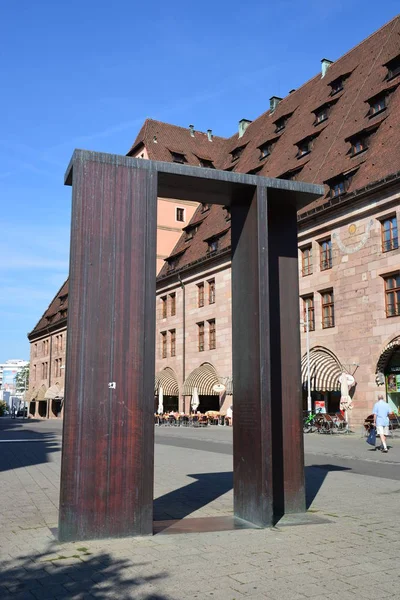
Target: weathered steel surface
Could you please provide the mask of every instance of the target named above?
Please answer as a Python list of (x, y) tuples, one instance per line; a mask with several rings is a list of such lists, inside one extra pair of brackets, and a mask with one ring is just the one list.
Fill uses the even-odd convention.
[(233, 375), (235, 395), (234, 404), (234, 515), (261, 526), (271, 525), (284, 513), (305, 511), (303, 443), (301, 420), (301, 391), (297, 254), (296, 209), (289, 192), (259, 186), (252, 198), (232, 204), (232, 313)]
[(268, 249), (267, 188), (257, 187), (251, 198), (245, 198), (232, 206), (232, 337), (234, 406), (233, 449), (234, 471), (234, 515), (260, 526), (270, 526), (273, 522), (273, 486), (272, 427), (270, 360), (270, 336), (268, 282)]
[[(153, 404), (154, 366), (156, 210), (156, 195), (228, 205), (232, 207), (232, 234), (233, 372), (235, 391), (234, 461), (234, 515), (260, 526), (269, 526), (283, 512), (301, 511), (305, 508), (301, 424), (299, 322), (297, 264), (296, 210), (324, 192), (320, 186), (76, 150), (66, 175), (66, 184), (73, 184), (73, 201), (66, 385), (59, 535), (62, 540), (150, 534), (152, 530), (153, 457), (154, 449)], [(114, 382), (117, 388), (109, 389), (108, 384)]]
[[(155, 272), (157, 173), (141, 169), (131, 169), (77, 156), (73, 168), (73, 195), (67, 355), (66, 360), (66, 391), (60, 501), (59, 536), (61, 540), (98, 538), (111, 536), (152, 534), (153, 456), (154, 436), (153, 413), (155, 314)], [(109, 387), (115, 381), (115, 389)]]
[(267, 190), (268, 238), (268, 285), (269, 307), (269, 343), (271, 394), (272, 448), (274, 502), (274, 519), (284, 514), (305, 511), (304, 460), (303, 446), (301, 380), (300, 365), (301, 360), (299, 328), (300, 323), (299, 306), (297, 227), (296, 207), (291, 203), (290, 192), (280, 193), (280, 202), (276, 201), (277, 190)]

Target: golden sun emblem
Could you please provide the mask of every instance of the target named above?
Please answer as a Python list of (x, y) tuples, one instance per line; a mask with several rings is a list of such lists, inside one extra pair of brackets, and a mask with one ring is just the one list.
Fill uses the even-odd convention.
[(354, 235), (356, 232), (356, 226), (355, 224), (351, 224), (348, 229), (348, 231), (350, 235)]

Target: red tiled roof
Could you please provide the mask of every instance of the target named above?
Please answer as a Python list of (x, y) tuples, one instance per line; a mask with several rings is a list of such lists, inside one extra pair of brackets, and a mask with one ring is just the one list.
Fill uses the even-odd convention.
[[(348, 194), (400, 172), (400, 74), (388, 82), (386, 63), (400, 54), (400, 17), (398, 16), (331, 65), (323, 78), (320, 73), (282, 100), (273, 113), (268, 111), (249, 124), (242, 137), (237, 134), (226, 140), (220, 138), (221, 150), (213, 156), (217, 168), (274, 177), (287, 176), (294, 173), (297, 180), (322, 184), (348, 172), (353, 172)], [(221, 207), (212, 207), (212, 219), (207, 218), (190, 241), (185, 241), (184, 234), (174, 249), (174, 253), (186, 245), (187, 249), (177, 265), (182, 268), (206, 255), (207, 246), (203, 239), (211, 235), (205, 231), (210, 228), (218, 234), (218, 223), (222, 230), (226, 225)], [(356, 135), (370, 132), (368, 150), (351, 157), (349, 139)], [(388, 106), (383, 112), (370, 117), (368, 100), (390, 90)], [(162, 137), (169, 141), (169, 136), (175, 140), (179, 129), (179, 139), (194, 141), (188, 130), (164, 124)], [(315, 110), (331, 102), (328, 119), (316, 125)], [(311, 153), (298, 157), (298, 143), (309, 137), (313, 138)], [(152, 153), (149, 158), (172, 161), (158, 143), (156, 150), (150, 143)], [(326, 184), (326, 195), (306, 207), (305, 211), (326, 205), (329, 198), (329, 186)], [(270, 141), (274, 143), (271, 153), (260, 161), (260, 146)], [(343, 90), (333, 95), (330, 83), (344, 77)], [(286, 126), (281, 132), (276, 132), (276, 121), (289, 115)], [(243, 147), (240, 157), (233, 161), (231, 153), (238, 147)], [(167, 266), (162, 269), (159, 276), (163, 278), (168, 272)], [(143, 139), (147, 149), (148, 143), (145, 134), (139, 134)], [(192, 144), (191, 153), (200, 153), (200, 148), (193, 149)], [(200, 218), (197, 211), (192, 220)], [(224, 243), (229, 244), (227, 234)]]
[[(302, 159), (297, 157), (297, 144), (310, 136), (314, 138), (312, 151), (307, 156), (307, 160), (297, 179), (308, 182), (323, 183), (359, 164), (359, 168), (351, 183), (350, 192), (400, 170), (400, 135), (393, 135), (399, 124), (400, 106), (399, 75), (388, 83), (386, 62), (400, 54), (400, 16), (390, 22), (331, 65), (323, 78), (319, 74), (283, 99), (272, 114), (268, 111), (249, 124), (244, 134), (240, 139), (237, 133), (228, 139), (213, 136), (213, 142), (209, 142), (206, 134), (196, 131), (193, 138), (188, 129), (147, 119), (128, 155), (132, 154), (139, 144), (145, 144), (150, 159), (171, 162), (171, 148), (184, 154), (189, 165), (199, 165), (198, 157), (209, 157), (217, 168), (246, 173), (262, 167), (256, 174), (277, 177), (297, 169)], [(363, 157), (350, 157), (348, 137), (368, 128), (377, 121), (382, 121), (378, 130), (371, 136), (368, 150)], [(383, 115), (370, 116), (367, 100), (393, 87), (388, 106)], [(315, 111), (328, 102), (332, 102), (328, 119), (315, 125)], [(261, 160), (259, 147), (274, 139), (276, 144), (269, 156)], [(330, 83), (345, 76), (343, 90), (332, 97)], [(276, 132), (275, 121), (289, 114), (286, 126), (280, 133)], [(239, 159), (232, 160), (231, 152), (240, 147), (244, 147)]]
[(147, 119), (141, 129), (133, 145), (127, 154), (129, 156), (135, 155), (140, 147), (145, 146), (150, 160), (154, 160), (168, 162), (172, 162), (172, 158), (171, 151), (184, 154), (188, 165), (199, 166), (199, 158), (212, 161), (216, 163), (219, 162), (219, 157), (223, 150), (226, 139), (216, 136), (212, 136), (212, 141), (209, 141), (207, 133), (195, 131), (193, 137), (189, 128), (184, 128), (153, 120)]
[(44, 313), (39, 321), (32, 331), (28, 335), (28, 339), (31, 340), (40, 335), (46, 332), (50, 329), (54, 329), (61, 325), (65, 324), (67, 318), (64, 312), (68, 310), (68, 296), (69, 280), (67, 279), (55, 296), (47, 309)]
[[(400, 172), (400, 74), (388, 82), (386, 64), (400, 54), (400, 17), (398, 16), (336, 61), (332, 63), (323, 78), (318, 74), (281, 101), (273, 113), (268, 111), (249, 124), (241, 139), (237, 133), (229, 138), (214, 136), (210, 142), (207, 134), (196, 131), (191, 135), (190, 129), (148, 119), (144, 123), (127, 156), (132, 156), (145, 146), (150, 160), (172, 162), (171, 150), (184, 154), (188, 165), (198, 166), (200, 158), (213, 161), (216, 168), (248, 173), (257, 170), (258, 175), (277, 177), (295, 172), (296, 179), (307, 182), (324, 183), (357, 167), (350, 184), (349, 193)], [(213, 205), (208, 212), (203, 214), (201, 205), (196, 211), (190, 224), (201, 222), (190, 240), (185, 232), (171, 253), (180, 269), (207, 257), (208, 244), (206, 240), (228, 229), (223, 207)], [(368, 150), (351, 158), (349, 138), (379, 123), (379, 127), (370, 135)], [(370, 117), (368, 100), (389, 90), (390, 92), (388, 108), (378, 115)], [(57, 302), (61, 289), (29, 337), (48, 326), (47, 317), (55, 311), (54, 322), (58, 319)], [(299, 142), (316, 133), (311, 152), (303, 157), (297, 158)], [(330, 102), (329, 119), (315, 125), (315, 111)], [(220, 237), (218, 254), (230, 248), (230, 229)], [(260, 146), (272, 140), (274, 145), (270, 155), (260, 160)], [(344, 76), (343, 90), (332, 96), (330, 83)], [(287, 116), (286, 128), (276, 133), (276, 121)], [(325, 195), (306, 208), (322, 207), (328, 202)], [(240, 158), (232, 160), (231, 151), (244, 145)], [(160, 273), (159, 278), (167, 277), (169, 269), (167, 262)], [(62, 287), (68, 292), (68, 281)]]

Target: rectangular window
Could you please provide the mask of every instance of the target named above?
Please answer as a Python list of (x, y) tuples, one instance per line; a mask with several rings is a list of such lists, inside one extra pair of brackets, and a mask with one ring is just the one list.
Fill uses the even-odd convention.
[(204, 283), (199, 283), (201, 284), (197, 284), (198, 290), (198, 307), (203, 307), (204, 305)]
[(320, 243), (320, 267), (321, 271), (326, 270), (332, 268), (332, 252), (331, 239), (329, 238)]
[(201, 322), (197, 324), (198, 328), (198, 348), (199, 352), (205, 351), (204, 350), (204, 322)]
[(299, 158), (310, 153), (311, 149), (311, 142), (310, 140), (306, 140), (297, 144), (298, 148), (297, 157)]
[(161, 332), (161, 354), (162, 358), (166, 358), (167, 356), (167, 332)]
[(351, 156), (355, 156), (355, 155), (359, 154), (367, 149), (367, 142), (365, 138), (356, 138), (351, 141)]
[(201, 159), (200, 157), (199, 162), (200, 160), (200, 166), (207, 168), (215, 168), (213, 163), (211, 160), (205, 159)]
[(387, 252), (398, 248), (398, 235), (397, 220), (396, 215), (385, 219), (381, 221), (382, 241), (382, 251)]
[(170, 314), (171, 316), (175, 316), (176, 314), (176, 295), (177, 294), (174, 293), (170, 294)]
[(185, 221), (185, 209), (183, 208), (177, 207), (176, 210), (176, 221), (183, 222)]
[(385, 110), (386, 106), (386, 99), (385, 95), (381, 95), (374, 98), (374, 99), (370, 101), (370, 116), (373, 116)]
[(385, 284), (386, 306), (386, 317), (400, 316), (400, 272), (384, 278)]
[(335, 326), (334, 317), (334, 299), (333, 290), (329, 290), (321, 293), (322, 301), (322, 329), (331, 328)]
[(313, 295), (302, 298), (303, 302), (303, 310), (304, 332), (308, 331), (307, 330), (307, 311), (308, 313), (309, 331), (315, 331), (315, 321), (314, 306), (314, 302)]
[(176, 330), (174, 329), (175, 330), (170, 330), (170, 353), (171, 357), (174, 357), (176, 354)]
[(313, 268), (312, 261), (312, 246), (310, 245), (300, 250), (302, 254), (302, 275), (305, 276), (312, 274), (313, 271), (312, 266)]
[(211, 350), (216, 348), (216, 326), (215, 319), (213, 319), (208, 321), (209, 325), (209, 349)]
[(218, 249), (218, 240), (216, 239), (213, 240), (208, 242), (208, 247), (207, 252), (209, 253), (216, 252)]
[(346, 192), (345, 180), (343, 179), (344, 180), (339, 180), (332, 184), (330, 190), (330, 194), (332, 198), (337, 197), (338, 197)]
[(60, 351), (63, 351), (63, 336), (64, 335), (60, 334)]
[(208, 288), (209, 294), (209, 304), (211, 304), (215, 303), (215, 280), (213, 279), (211, 280), (208, 281), (209, 290)]
[(35, 343), (33, 349), (33, 356), (36, 357), (37, 357), (37, 343)]
[(173, 162), (183, 164), (187, 162), (184, 154), (179, 152), (170, 151), (172, 158)]
[(319, 123), (323, 122), (328, 119), (328, 107), (325, 107), (320, 109), (315, 113), (316, 119), (315, 124), (319, 124)]
[(167, 297), (165, 296), (161, 298), (162, 314), (162, 319), (167, 318)]
[(33, 367), (33, 379), (34, 383), (36, 380), (37, 370), (36, 363)]

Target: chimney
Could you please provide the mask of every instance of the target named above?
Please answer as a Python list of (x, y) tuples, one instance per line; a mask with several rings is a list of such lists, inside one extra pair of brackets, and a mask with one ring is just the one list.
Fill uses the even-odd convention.
[(270, 112), (273, 113), (276, 109), (279, 103), (282, 99), (282, 98), (276, 96), (272, 96), (270, 99)]
[(249, 125), (253, 122), (252, 121), (247, 119), (241, 119), (239, 122), (239, 127), (238, 131), (239, 137), (240, 139), (244, 134)]
[(321, 61), (321, 74), (322, 78), (325, 76), (328, 69), (333, 62), (327, 59), (323, 58)]
[(194, 137), (195, 136), (194, 129), (194, 125), (189, 125), (190, 133), (191, 137)]
[(213, 138), (212, 131), (213, 130), (209, 129), (207, 131), (208, 142), (209, 141), (211, 142)]

